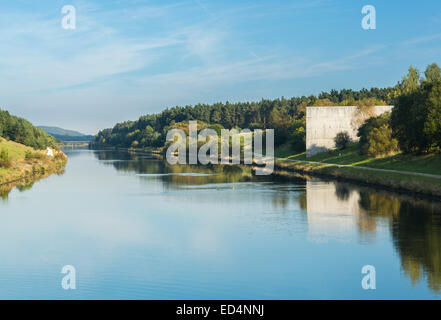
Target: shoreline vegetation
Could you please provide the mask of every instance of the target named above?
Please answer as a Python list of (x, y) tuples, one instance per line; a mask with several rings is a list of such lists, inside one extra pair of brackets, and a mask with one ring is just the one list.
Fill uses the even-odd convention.
[(31, 123), (25, 119), (12, 115), (8, 111), (0, 110), (0, 197), (6, 200), (10, 191), (16, 186), (20, 191), (31, 187), (34, 182), (55, 173), (62, 173), (67, 162), (67, 156), (62, 152), (56, 139), (41, 129), (36, 127)]
[(0, 166), (0, 196), (4, 199), (8, 197), (9, 192), (15, 187), (21, 190), (26, 189), (32, 186), (34, 182), (54, 174), (62, 174), (68, 159), (66, 155), (61, 151), (56, 149), (52, 149), (53, 156), (47, 155), (47, 150), (38, 150), (13, 141), (9, 141), (0, 137), (0, 150), (2, 154)]

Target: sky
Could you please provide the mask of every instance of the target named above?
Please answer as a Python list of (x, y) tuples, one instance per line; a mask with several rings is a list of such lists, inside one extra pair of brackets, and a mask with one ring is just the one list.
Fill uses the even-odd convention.
[[(284, 1), (274, 0), (185, 0), (179, 1), (117, 0), (15, 0), (0, 2), (0, 108), (27, 119), (36, 125), (56, 126), (93, 134), (118, 122), (137, 119), (142, 115), (159, 112), (168, 107), (220, 102), (252, 101), (315, 94), (333, 89), (383, 87), (395, 85), (412, 65), (423, 71), (428, 64), (436, 62), (441, 65), (441, 0), (289, 0)], [(362, 28), (362, 8), (366, 5), (374, 5), (376, 13), (376, 29), (366, 30)], [(71, 4), (75, 9), (75, 29), (62, 28), (63, 13), (62, 7)]]

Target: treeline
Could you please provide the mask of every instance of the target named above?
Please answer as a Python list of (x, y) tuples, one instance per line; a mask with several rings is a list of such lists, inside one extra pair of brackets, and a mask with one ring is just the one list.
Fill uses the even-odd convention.
[(259, 129), (275, 129), (275, 145), (289, 143), (293, 151), (305, 151), (306, 121), (305, 112), (306, 106), (319, 105), (354, 105), (368, 101), (380, 104), (390, 103), (393, 98), (394, 88), (373, 88), (356, 91), (345, 89), (339, 91), (333, 90), (316, 95), (270, 100), (263, 99), (258, 102), (252, 102), (204, 104), (199, 104), (194, 106), (176, 107), (165, 110), (157, 114), (141, 116), (138, 121), (129, 121), (117, 124), (112, 128), (100, 131), (90, 146), (118, 147), (129, 148), (161, 147), (165, 144), (167, 131), (181, 123), (191, 120), (197, 120), (209, 124), (214, 125), (218, 128)]
[(48, 134), (42, 130), (35, 127), (28, 121), (22, 118), (11, 115), (6, 111), (0, 110), (0, 137), (23, 144), (24, 145), (32, 147), (36, 149), (45, 149), (48, 147), (56, 147), (57, 145), (56, 139)]
[(405, 153), (432, 153), (441, 151), (441, 68), (434, 62), (426, 68), (422, 77), (418, 69), (410, 67), (408, 73), (394, 89), (392, 98), (394, 107), (391, 113), (368, 119), (359, 130), (361, 152), (374, 156), (384, 155), (401, 151)]

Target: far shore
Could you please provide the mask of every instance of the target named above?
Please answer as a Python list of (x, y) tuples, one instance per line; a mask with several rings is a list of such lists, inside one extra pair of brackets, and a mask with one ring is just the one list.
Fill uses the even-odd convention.
[[(437, 199), (441, 201), (441, 175), (428, 174), (415, 171), (393, 170), (381, 169), (322, 162), (282, 158), (275, 158), (274, 169), (273, 175), (285, 177), (298, 177), (299, 174), (341, 181), (346, 181), (362, 185), (366, 185), (392, 191)], [(148, 154), (156, 157), (163, 158), (163, 154), (157, 150), (149, 149), (123, 148), (97, 148), (107, 150), (116, 150)]]

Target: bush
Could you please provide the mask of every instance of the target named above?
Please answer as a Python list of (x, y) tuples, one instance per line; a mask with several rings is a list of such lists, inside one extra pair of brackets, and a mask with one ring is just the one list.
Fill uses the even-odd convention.
[(295, 120), (292, 125), (292, 132), (290, 136), (290, 141), (291, 147), (294, 152), (304, 152), (306, 149), (306, 131), (305, 124), (303, 120)]
[(374, 157), (382, 155), (385, 155), (399, 151), (398, 142), (393, 136), (393, 132), (390, 125), (391, 117), (391, 113), (385, 113), (379, 116), (370, 118), (359, 128), (357, 135), (360, 139), (361, 154), (367, 154)]
[(29, 160), (30, 159), (41, 159), (45, 156), (41, 153), (37, 152), (33, 152), (29, 150), (28, 149), (25, 153), (25, 159)]
[(345, 131), (343, 132), (338, 133), (334, 139), (335, 145), (337, 149), (341, 150), (347, 148), (352, 142), (352, 141), (348, 133), (348, 132)]
[(366, 152), (370, 157), (375, 157), (383, 155), (387, 155), (398, 151), (398, 141), (392, 137), (392, 130), (389, 125), (385, 124), (378, 128), (373, 128), (373, 130), (369, 132), (367, 139), (366, 148)]
[(0, 167), (7, 168), (9, 168), (11, 166), (11, 162), (9, 158), (9, 156), (7, 150), (2, 149), (0, 153)]

